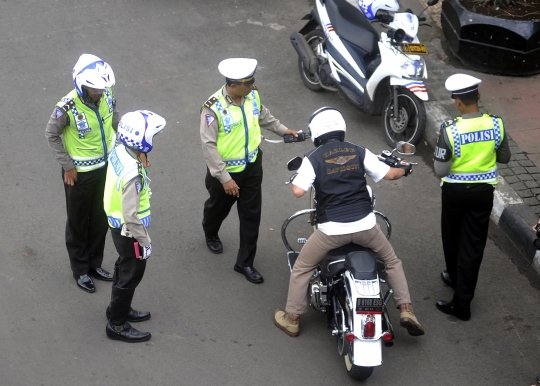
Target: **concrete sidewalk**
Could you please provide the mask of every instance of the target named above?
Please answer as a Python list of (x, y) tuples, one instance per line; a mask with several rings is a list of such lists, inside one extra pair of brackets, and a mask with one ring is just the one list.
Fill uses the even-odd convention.
[[(486, 112), (502, 117), (509, 137), (512, 154), (511, 160), (507, 165), (499, 164), (499, 184), (496, 191), (492, 219), (506, 234), (528, 261), (540, 274), (540, 253), (532, 243), (536, 237), (530, 227), (536, 222), (540, 214), (540, 77), (507, 77), (476, 72), (466, 67), (452, 55), (446, 44), (440, 21), (442, 0), (438, 4), (425, 12), (429, 17), (432, 28), (422, 26), (419, 35), (420, 40), (427, 45), (429, 53), (426, 58), (428, 73), (426, 84), (430, 99), (426, 104), (428, 119), (425, 138), (427, 144), (434, 149), (441, 122), (460, 115), (444, 85), (445, 80), (451, 75), (457, 73), (465, 73), (483, 79), (480, 88), (481, 97), (480, 106), (482, 112)], [(400, 0), (401, 9), (412, 8), (416, 14), (425, 7), (425, 0)]]

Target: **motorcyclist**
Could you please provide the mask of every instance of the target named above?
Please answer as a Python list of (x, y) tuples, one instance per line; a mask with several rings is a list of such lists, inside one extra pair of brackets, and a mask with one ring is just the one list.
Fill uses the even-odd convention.
[(316, 149), (307, 153), (292, 184), (293, 194), (298, 198), (303, 196), (313, 185), (316, 190), (318, 227), (303, 247), (294, 265), (290, 279), (287, 303), (285, 310), (277, 309), (274, 314), (274, 323), (288, 335), (294, 337), (299, 335), (299, 323), (300, 315), (306, 312), (308, 307), (307, 288), (314, 269), (326, 256), (329, 251), (350, 243), (354, 243), (372, 249), (385, 264), (389, 286), (394, 290), (393, 299), (396, 307), (400, 309), (400, 325), (406, 329), (411, 336), (419, 336), (424, 334), (424, 329), (414, 315), (407, 283), (401, 263), (376, 221), (366, 183), (366, 173), (376, 182), (382, 179), (395, 180), (412, 173), (411, 164), (402, 164), (397, 168), (390, 167), (381, 161), (366, 148), (344, 141), (346, 125), (343, 117), (339, 111), (330, 107), (323, 107), (312, 114), (309, 120), (308, 128)]

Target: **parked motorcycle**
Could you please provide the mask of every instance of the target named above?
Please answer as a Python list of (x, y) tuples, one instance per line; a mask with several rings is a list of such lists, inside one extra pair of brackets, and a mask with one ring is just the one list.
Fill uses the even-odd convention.
[[(426, 112), (423, 102), (429, 99), (423, 79), (427, 79), (427, 69), (422, 55), (427, 55), (426, 45), (420, 43), (417, 34), (420, 24), (426, 18), (414, 15), (412, 11), (400, 12), (397, 0), (346, 0), (315, 0), (315, 8), (303, 18), (308, 23), (298, 32), (293, 32), (290, 36), (291, 43), (299, 55), (298, 65), (301, 79), (305, 86), (314, 91), (328, 90), (338, 91), (354, 106), (365, 113), (373, 115), (381, 115), (386, 141), (393, 147), (401, 140), (417, 145), (423, 137), (426, 123)], [(389, 30), (378, 35), (372, 25), (375, 21)], [(428, 0), (428, 6), (435, 5), (439, 0)]]
[[(387, 347), (393, 346), (394, 334), (386, 306), (393, 292), (389, 287), (384, 296), (380, 283), (386, 283), (385, 264), (369, 249), (352, 243), (329, 252), (326, 257), (314, 271), (308, 287), (308, 294), (311, 306), (318, 311), (327, 314), (328, 327), (336, 338), (338, 351), (344, 358), (348, 375), (355, 380), (365, 380), (372, 374), (374, 367), (382, 364), (382, 343)], [(316, 193), (313, 186), (310, 192), (310, 209), (301, 210), (288, 217), (282, 225), (281, 234), (283, 242), (288, 251), (287, 256), (289, 267), (291, 271), (299, 254), (291, 245), (287, 237), (287, 229), (294, 219), (310, 217), (307, 223), (316, 229), (317, 225), (316, 208)], [(378, 159), (395, 168), (403, 160), (393, 155), (395, 151), (404, 155), (412, 155), (415, 151), (415, 146), (405, 142), (399, 142), (393, 152), (383, 151)], [(389, 240), (391, 233), (391, 224), (387, 217), (380, 212), (374, 210), (377, 220)], [(298, 170), (302, 162), (302, 157), (296, 157), (287, 163), (289, 171)], [(368, 185), (373, 207), (375, 206), (375, 195)], [(306, 244), (307, 238), (302, 237), (297, 239), (298, 244)], [(286, 184), (291, 183), (298, 174), (294, 174)]]

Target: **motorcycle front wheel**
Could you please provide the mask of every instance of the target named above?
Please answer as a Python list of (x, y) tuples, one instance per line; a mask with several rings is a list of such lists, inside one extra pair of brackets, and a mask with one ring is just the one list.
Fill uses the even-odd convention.
[(394, 148), (399, 141), (404, 141), (417, 145), (422, 139), (424, 134), (426, 123), (426, 113), (424, 103), (410, 91), (405, 88), (398, 88), (398, 117), (394, 120), (394, 99), (392, 93), (386, 100), (383, 106), (383, 111), (382, 115), (383, 125), (385, 132), (385, 138), (388, 144)]
[[(323, 90), (317, 77), (316, 77), (307, 69), (305, 67), (301, 58), (299, 56), (298, 63), (300, 76), (303, 83), (308, 89), (318, 92)], [(304, 36), (307, 42), (316, 55), (318, 54), (317, 48), (322, 41), (324, 40), (325, 36), (323, 32), (319, 29), (315, 29)]]
[(373, 372), (373, 367), (369, 367), (357, 366), (352, 363), (350, 359), (351, 352), (344, 356), (345, 362), (346, 367), (348, 375), (353, 379), (362, 381), (365, 380), (371, 376)]

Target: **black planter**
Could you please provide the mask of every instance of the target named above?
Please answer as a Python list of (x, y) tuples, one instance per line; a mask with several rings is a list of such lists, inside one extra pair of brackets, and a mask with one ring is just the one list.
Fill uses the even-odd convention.
[(441, 21), (443, 31), (452, 53), (466, 65), (478, 71), (505, 75), (522, 76), (531, 75), (540, 73), (540, 20), (528, 21), (521, 21), (504, 19), (481, 15), (472, 12), (463, 7), (458, 0), (444, 0), (442, 4)]

